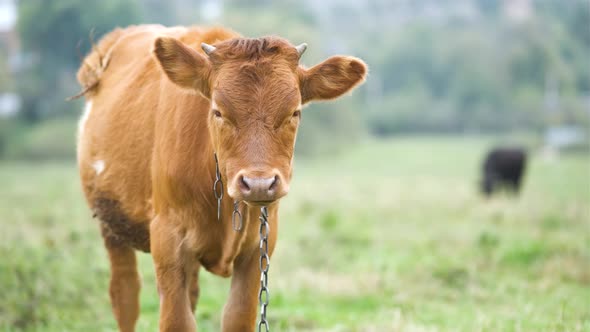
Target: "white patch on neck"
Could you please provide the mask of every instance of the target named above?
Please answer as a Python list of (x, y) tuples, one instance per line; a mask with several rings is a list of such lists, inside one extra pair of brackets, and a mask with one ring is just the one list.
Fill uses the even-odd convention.
[(82, 137), (85, 127), (87, 121), (90, 113), (92, 109), (92, 102), (93, 101), (89, 100), (85, 103), (83, 114), (79, 121), (78, 128), (78, 141)]
[(96, 160), (92, 165), (97, 175), (99, 175), (103, 172), (105, 168), (105, 164), (104, 160)]

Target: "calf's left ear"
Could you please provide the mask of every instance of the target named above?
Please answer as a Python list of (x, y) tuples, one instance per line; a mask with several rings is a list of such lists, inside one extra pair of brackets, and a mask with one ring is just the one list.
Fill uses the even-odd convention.
[(336, 98), (351, 90), (365, 80), (368, 68), (366, 64), (360, 59), (354, 57), (344, 56), (334, 56), (315, 66), (309, 69), (300, 68), (299, 74), (302, 102), (303, 104), (315, 100), (327, 100)]

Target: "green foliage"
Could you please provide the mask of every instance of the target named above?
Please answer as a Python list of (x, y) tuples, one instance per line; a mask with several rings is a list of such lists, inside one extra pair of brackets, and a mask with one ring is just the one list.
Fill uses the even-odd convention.
[(342, 101), (336, 104), (330, 103), (321, 103), (305, 108), (302, 113), (302, 120), (297, 137), (296, 150), (296, 154), (312, 155), (316, 155), (325, 153), (330, 154), (334, 154), (345, 149), (359, 140), (366, 131), (364, 121), (356, 110), (349, 97), (345, 97)]
[(8, 67), (6, 61), (6, 59), (2, 53), (0, 53), (0, 92), (6, 91), (10, 91), (12, 89), (13, 81), (12, 83), (12, 78), (8, 71)]
[[(521, 197), (500, 196), (489, 199), (480, 198), (476, 185), (481, 157), (496, 139), (404, 137), (387, 141), (371, 141), (351, 147), (337, 157), (298, 160), (290, 194), (282, 200), (279, 240), (271, 262), (270, 282), (272, 295), (268, 313), (272, 330), (281, 331), (587, 331), (590, 327), (587, 307), (590, 296), (590, 268), (588, 224), (590, 220), (588, 156), (569, 156), (550, 162), (532, 153)], [(74, 164), (0, 163), (0, 218), (3, 228), (0, 237), (0, 331), (113, 331), (117, 328), (110, 309), (108, 293), (109, 266), (97, 223), (86, 206)], [(221, 312), (228, 293), (229, 281), (202, 271), (200, 301), (196, 309), (200, 331), (220, 331)], [(141, 313), (137, 331), (152, 331), (157, 328), (159, 300), (150, 255), (139, 254), (139, 264), (142, 274)]]
[[(523, 24), (508, 24), (500, 18), (452, 24), (437, 24), (426, 22), (417, 22), (391, 34), (380, 52), (366, 54), (373, 72), (378, 71), (377, 78), (381, 81), (383, 92), (371, 109), (371, 128), (374, 133), (383, 134), (411, 131), (503, 131), (526, 128), (539, 129), (547, 125), (570, 124), (589, 124), (589, 115), (582, 111), (585, 96), (589, 93), (590, 66), (587, 60), (590, 49), (564, 31), (563, 17), (538, 16)], [(548, 82), (554, 84), (561, 97), (557, 119), (548, 114), (544, 99)], [(487, 6), (487, 2), (482, 0), (482, 6)]]
[[(138, 23), (137, 6), (134, 0), (121, 1), (117, 0), (85, 2), (74, 0), (46, 1), (31, 0), (19, 1), (19, 12), (18, 29), (23, 42), (23, 48), (28, 52), (34, 52), (43, 58), (39, 60), (44, 64), (53, 64), (54, 68), (64, 65), (71, 68), (77, 67), (80, 60), (76, 51), (77, 42), (89, 39), (90, 30), (95, 30), (95, 39), (118, 25), (127, 25), (133, 23)], [(82, 52), (89, 50), (90, 45), (86, 44)]]
[(1, 159), (4, 155), (4, 151), (5, 151), (8, 138), (8, 123), (9, 122), (4, 119), (0, 119), (0, 157)]

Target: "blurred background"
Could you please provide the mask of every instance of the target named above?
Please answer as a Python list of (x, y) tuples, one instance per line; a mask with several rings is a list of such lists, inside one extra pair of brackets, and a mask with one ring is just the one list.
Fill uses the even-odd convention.
[[(296, 171), (290, 196), (282, 202), (281, 235), (273, 260), (270, 283), (273, 294), (269, 314), (274, 331), (590, 331), (590, 0), (281, 0), (113, 0), (91, 1), (61, 0), (0, 0), (0, 253), (0, 331), (114, 331), (108, 300), (108, 265), (96, 225), (82, 197), (75, 164), (75, 131), (84, 100), (64, 101), (81, 90), (74, 77), (81, 60), (96, 40), (115, 27), (144, 23), (171, 25), (223, 25), (250, 37), (278, 34), (296, 44), (309, 43), (301, 63), (311, 66), (334, 54), (354, 55), (366, 61), (371, 69), (367, 83), (340, 101), (313, 105), (305, 110), (297, 145)], [(529, 156), (521, 195), (502, 193), (486, 199), (479, 192), (482, 163), (488, 149), (498, 145), (523, 147)], [(227, 291), (227, 281), (203, 274), (202, 295), (197, 314), (202, 331), (219, 330), (220, 313)], [(158, 302), (150, 258), (143, 254), (142, 316), (138, 330), (153, 330), (157, 323)]]

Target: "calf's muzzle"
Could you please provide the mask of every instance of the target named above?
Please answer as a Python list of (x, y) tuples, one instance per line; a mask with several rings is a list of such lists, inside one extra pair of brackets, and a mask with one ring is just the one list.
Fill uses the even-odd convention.
[(242, 200), (254, 204), (263, 204), (273, 202), (286, 195), (288, 191), (288, 187), (279, 172), (262, 173), (254, 172), (240, 172), (234, 182), (237, 190), (234, 191), (236, 195), (235, 199)]

